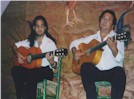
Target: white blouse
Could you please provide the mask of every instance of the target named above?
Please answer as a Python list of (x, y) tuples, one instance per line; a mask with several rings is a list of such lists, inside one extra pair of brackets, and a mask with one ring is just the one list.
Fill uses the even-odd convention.
[[(54, 42), (49, 38), (45, 35), (44, 36), (42, 40), (42, 44), (41, 42), (40, 48), (42, 52), (43, 53), (53, 51), (57, 49), (57, 48)], [(16, 43), (14, 44), (18, 47), (17, 48), (21, 46), (28, 48), (30, 48), (30, 41), (29, 43), (28, 39), (24, 40), (23, 40)], [(48, 66), (49, 65), (52, 70), (52, 66), (51, 68), (49, 61), (45, 58), (44, 59), (43, 57), (41, 66), (44, 67)], [(39, 47), (36, 39), (34, 46), (35, 47)], [(54, 56), (54, 61), (57, 62), (58, 62), (58, 57)]]
[[(104, 51), (102, 52), (102, 56), (100, 62), (95, 66), (100, 70), (108, 70), (117, 66), (123, 67), (124, 55), (124, 42), (118, 41), (117, 42), (118, 53), (116, 57), (114, 57), (112, 52), (110, 48), (109, 49), (108, 45), (103, 46), (102, 48)], [(81, 42), (82, 43), (88, 44), (91, 40), (95, 39), (100, 42), (102, 42), (101, 39), (100, 32), (99, 30), (96, 34), (83, 38), (76, 40), (72, 41), (70, 45), (70, 51), (73, 47), (77, 47), (76, 48), (78, 51), (78, 46)], [(111, 37), (117, 34), (112, 30), (103, 40), (103, 41), (107, 40), (108, 37)]]

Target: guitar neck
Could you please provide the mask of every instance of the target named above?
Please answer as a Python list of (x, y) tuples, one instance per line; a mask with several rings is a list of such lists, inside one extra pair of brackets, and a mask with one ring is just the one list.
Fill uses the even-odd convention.
[[(43, 58), (45, 57), (47, 53), (43, 53), (39, 54), (32, 54), (32, 60)], [(48, 53), (50, 53), (50, 54), (54, 55), (54, 52), (52, 51)]]
[(64, 48), (62, 48), (52, 51), (44, 53), (39, 52), (41, 53), (39, 54), (34, 54), (36, 53), (32, 54), (28, 54), (27, 57), (27, 63), (31, 63), (32, 60), (40, 59), (46, 57), (46, 54), (49, 53), (51, 55), (59, 57), (64, 57), (68, 54), (68, 50)]
[[(90, 49), (90, 53), (95, 51), (101, 48), (107, 44), (107, 42), (105, 41), (103, 42), (98, 44)], [(116, 40), (116, 35), (112, 37), (114, 39), (112, 40)]]
[(93, 52), (101, 48), (107, 44), (107, 42), (105, 41), (103, 42), (98, 44), (90, 49), (90, 52)]

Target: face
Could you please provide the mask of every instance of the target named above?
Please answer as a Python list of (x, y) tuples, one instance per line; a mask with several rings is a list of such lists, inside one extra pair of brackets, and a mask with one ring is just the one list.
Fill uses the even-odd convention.
[(111, 31), (113, 27), (113, 16), (109, 13), (105, 13), (100, 20), (99, 26), (100, 24), (100, 30), (106, 30)]
[(38, 35), (39, 36), (45, 35), (44, 34), (44, 32), (46, 28), (43, 21), (41, 20), (37, 20), (35, 25), (34, 28), (34, 29)]

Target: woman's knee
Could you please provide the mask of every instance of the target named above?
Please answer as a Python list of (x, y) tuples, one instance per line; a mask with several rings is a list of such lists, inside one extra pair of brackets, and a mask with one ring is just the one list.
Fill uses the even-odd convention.
[(46, 72), (45, 68), (43, 73), (42, 76), (43, 74), (43, 79), (51, 80), (52, 81), (54, 77), (54, 72), (49, 68), (47, 68), (47, 72)]
[(54, 75), (53, 70), (50, 74), (48, 79), (52, 81), (54, 77)]

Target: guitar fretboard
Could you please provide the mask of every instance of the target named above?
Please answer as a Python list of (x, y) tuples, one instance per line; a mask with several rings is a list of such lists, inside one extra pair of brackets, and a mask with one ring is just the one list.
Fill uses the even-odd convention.
[[(108, 43), (105, 41), (103, 42), (98, 44), (91, 48), (87, 50), (87, 53), (88, 55), (93, 52), (99, 49), (100, 49)], [(112, 37), (115, 41), (116, 39), (116, 35)]]
[[(40, 58), (44, 58), (46, 55), (46, 53), (41, 53), (43, 54), (32, 54), (32, 60), (39, 59)], [(49, 53), (53, 55), (53, 51), (49, 52)]]
[(97, 45), (91, 48), (91, 52), (93, 52), (101, 48), (107, 44), (107, 42), (105, 41), (101, 43), (100, 43)]

